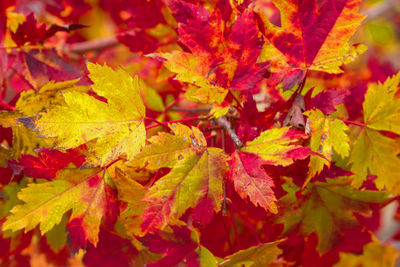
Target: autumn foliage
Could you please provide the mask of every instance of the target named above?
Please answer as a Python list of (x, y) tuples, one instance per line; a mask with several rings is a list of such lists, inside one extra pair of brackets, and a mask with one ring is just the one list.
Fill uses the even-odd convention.
[(397, 205), (400, 194), (400, 86), (399, 58), (400, 14), (396, 9), (397, 1), (324, 0), (97, 0), (30, 1), (0, 0), (0, 143), (0, 266), (339, 266), (393, 266), (398, 256), (395, 246), (400, 238)]

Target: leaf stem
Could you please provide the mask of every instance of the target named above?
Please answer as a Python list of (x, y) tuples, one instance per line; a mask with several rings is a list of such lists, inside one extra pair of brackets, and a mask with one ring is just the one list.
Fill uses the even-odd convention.
[(171, 109), (171, 108), (179, 102), (180, 98), (179, 96), (172, 101), (172, 102), (165, 106), (164, 111), (164, 113)]
[(259, 238), (258, 234), (254, 228), (247, 219), (242, 216), (234, 205), (230, 199), (228, 203), (233, 210), (235, 212), (236, 212), (241, 219), (247, 226), (251, 231), (255, 237), (258, 245), (262, 243), (260, 237)]
[(221, 217), (222, 223), (224, 227), (226, 234), (229, 247), (230, 251), (230, 254), (234, 253), (233, 252), (233, 248), (230, 238), (230, 233), (225, 221), (225, 217)]
[(231, 213), (230, 215), (231, 219), (234, 232), (235, 236), (235, 242), (238, 249), (242, 248), (241, 247), (240, 239), (236, 223), (234, 215), (234, 213)]
[(103, 169), (107, 169), (112, 165), (122, 159), (120, 158), (118, 158), (114, 160), (109, 163), (105, 166), (104, 165)]
[(150, 188), (154, 185), (154, 184), (156, 180), (159, 173), (160, 169), (158, 169), (155, 174), (151, 182), (151, 184), (147, 187)]
[(241, 102), (239, 101), (238, 100), (234, 94), (233, 94), (231, 90), (228, 90), (228, 92), (237, 103), (239, 105), (237, 105), (240, 110), (243, 110), (243, 107)]
[(230, 122), (225, 118), (227, 117), (221, 117), (217, 119), (216, 118), (217, 123), (225, 129), (229, 135), (236, 146), (238, 148), (244, 147), (243, 146), (243, 144), (237, 135), (235, 131), (231, 126)]
[(342, 121), (347, 124), (349, 124), (356, 125), (361, 127), (365, 127), (367, 125), (364, 123), (359, 122), (355, 121), (352, 121), (340, 119)]
[(203, 120), (207, 118), (203, 116), (194, 116), (196, 117), (192, 117), (184, 118), (179, 120), (175, 120), (171, 121), (161, 122), (155, 119), (149, 117), (145, 117), (145, 119), (156, 123), (159, 125), (151, 125), (147, 127), (146, 126), (146, 130), (159, 126), (163, 126), (170, 129), (170, 128), (168, 125), (168, 124), (173, 123), (185, 122), (199, 120)]
[(159, 126), (165, 126), (163, 127), (169, 128), (168, 124), (167, 124), (163, 122), (161, 122), (153, 118), (149, 117), (145, 117), (144, 119), (152, 122), (154, 122), (158, 125), (153, 125), (146, 127), (146, 130)]
[(301, 82), (296, 90), (294, 95), (298, 94), (302, 94), (301, 93), (305, 85), (306, 80), (307, 76), (308, 70), (306, 70), (306, 73), (305, 73), (303, 81)]
[(188, 108), (176, 107), (172, 107), (171, 110), (174, 111), (179, 111), (191, 113), (201, 113), (208, 112), (212, 109), (210, 108), (192, 108), (194, 109)]
[(64, 46), (62, 49), (63, 54), (64, 53), (68, 53), (83, 54), (90, 51), (101, 51), (107, 48), (113, 47), (114, 46), (119, 45), (117, 38), (113, 36), (114, 37), (108, 37), (91, 40), (86, 41)]

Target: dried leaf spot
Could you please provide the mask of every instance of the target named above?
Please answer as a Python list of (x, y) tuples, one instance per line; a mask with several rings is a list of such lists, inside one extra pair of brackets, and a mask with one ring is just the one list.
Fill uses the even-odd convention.
[(321, 139), (322, 144), (327, 138), (327, 135), (326, 134), (322, 134)]

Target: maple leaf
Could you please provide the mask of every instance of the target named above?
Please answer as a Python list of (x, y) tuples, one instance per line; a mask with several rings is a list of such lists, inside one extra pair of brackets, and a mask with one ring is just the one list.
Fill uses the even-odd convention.
[(278, 244), (282, 241), (281, 240), (272, 242), (260, 244), (256, 246), (253, 246), (243, 250), (241, 250), (233, 254), (226, 257), (224, 261), (223, 261), (217, 266), (272, 266), (275, 261), (282, 251), (278, 248)]
[(39, 138), (37, 136), (38, 134), (32, 131), (17, 120), (27, 116), (31, 116), (54, 106), (61, 105), (66, 105), (62, 94), (69, 91), (76, 92), (87, 92), (90, 88), (87, 86), (77, 86), (78, 79), (62, 82), (57, 82), (51, 81), (47, 83), (38, 91), (34, 90), (22, 91), (15, 106), (15, 110), (6, 112), (4, 111), (0, 112), (0, 124), (4, 127), (12, 127), (13, 135), (12, 157), (15, 159), (21, 157), (21, 154), (29, 154), (36, 155), (35, 148), (38, 147), (45, 147), (50, 145), (47, 139)]
[[(328, 115), (336, 111), (336, 110), (335, 106), (344, 103), (345, 96), (349, 93), (345, 90), (326, 90), (328, 91), (323, 91), (314, 96), (311, 100), (311, 103), (312, 109), (318, 109), (322, 111), (325, 115)], [(311, 89), (310, 91), (306, 93), (311, 95), (312, 91)]]
[(147, 264), (147, 266), (175, 266), (181, 263), (186, 263), (187, 266), (198, 266), (198, 254), (194, 251), (199, 245), (191, 239), (191, 232), (186, 228), (181, 227), (181, 228), (175, 226), (171, 228), (173, 229), (173, 233), (163, 232), (157, 235), (155, 234), (148, 234), (144, 237), (140, 238), (140, 240), (145, 246), (149, 247), (150, 251), (154, 253), (164, 254), (165, 256), (158, 260), (154, 262)]
[(60, 57), (55, 49), (28, 49), (16, 52), (15, 70), (19, 73), (23, 74), (23, 78), (20, 77), (24, 82), (29, 84), (28, 90), (32, 88), (38, 89), (51, 80), (60, 81), (75, 79), (79, 77), (80, 73), (79, 69), (65, 61), (62, 57)]
[(67, 92), (78, 92), (85, 93), (90, 90), (90, 86), (79, 86), (75, 84), (80, 80), (78, 79), (59, 82), (50, 81), (45, 84), (38, 90), (30, 90), (21, 92), (20, 96), (15, 106), (18, 111), (24, 115), (27, 116), (42, 112), (56, 105), (65, 105), (63, 94)]
[(284, 127), (282, 128), (275, 128), (262, 132), (259, 137), (249, 142), (243, 147), (242, 146), (241, 151), (255, 154), (265, 161), (265, 164), (279, 166), (277, 165), (286, 166), (292, 164), (295, 159), (305, 159), (310, 153), (310, 149), (299, 145), (293, 144), (302, 139), (306, 139), (307, 137), (304, 133), (289, 129), (289, 127)]
[[(262, 43), (258, 36), (259, 32), (252, 9), (247, 9), (240, 14), (231, 28), (228, 35), (218, 7), (210, 14), (205, 8), (181, 1), (169, 0), (168, 4), (179, 23), (178, 28), (180, 40), (192, 53), (173, 51), (178, 55), (185, 58), (185, 64), (180, 64), (186, 68), (178, 71), (180, 61), (176, 59), (172, 60), (170, 55), (168, 58), (160, 56), (168, 60), (164, 65), (170, 70), (178, 74), (176, 79), (193, 84), (185, 94), (189, 100), (204, 103), (221, 103), (224, 99), (228, 88), (232, 90), (249, 90), (255, 88), (262, 79), (270, 64), (264, 63), (257, 63), (258, 56), (261, 51)], [(189, 69), (197, 71), (196, 76), (200, 76), (197, 80), (201, 79), (206, 80), (201, 82), (193, 80), (181, 80), (183, 73), (189, 74)], [(191, 70), (189, 77), (193, 76)]]
[(387, 131), (400, 134), (399, 119), (400, 121), (400, 100), (394, 96), (400, 83), (400, 72), (397, 75), (387, 79), (384, 84), (370, 84), (367, 91), (363, 105), (365, 127), (362, 128), (357, 138), (350, 156), (351, 170), (355, 174), (353, 185), (360, 186), (365, 179), (368, 173), (377, 175), (375, 182), (379, 190), (385, 187), (394, 194), (400, 194), (400, 188), (399, 184), (400, 178), (400, 160), (397, 156), (400, 150), (400, 144), (396, 140), (383, 135), (378, 131)]
[(45, 24), (38, 25), (33, 13), (30, 13), (25, 19), (23, 23), (19, 25), (15, 32), (13, 31), (11, 32), (11, 36), (13, 40), (17, 46), (21, 46), (28, 42), (33, 45), (39, 42), (42, 42), (54, 35), (56, 32), (63, 31), (68, 32), (86, 27), (88, 27), (80, 24), (74, 24), (67, 26), (61, 26), (53, 24), (47, 30)]
[[(126, 153), (129, 160), (139, 152), (145, 141), (145, 127), (143, 121), (145, 114), (145, 108), (141, 99), (138, 86), (139, 81), (136, 76), (133, 80), (130, 75), (123, 70), (113, 71), (110, 67), (88, 63), (89, 77), (95, 83), (90, 87), (99, 95), (107, 99), (107, 103), (101, 101), (81, 92), (67, 92), (63, 94), (66, 105), (53, 107), (36, 117), (22, 118), (18, 120), (46, 137), (52, 137), (53, 146), (59, 149), (73, 148), (95, 139), (95, 144), (89, 148), (93, 153), (88, 157), (87, 164), (102, 165)], [(64, 128), (68, 126), (68, 132)]]
[(140, 226), (144, 219), (140, 215), (143, 213), (146, 206), (145, 202), (141, 201), (146, 193), (146, 188), (139, 183), (134, 180), (126, 173), (117, 167), (115, 170), (115, 177), (111, 176), (113, 180), (118, 192), (118, 199), (127, 203), (127, 206), (123, 210), (120, 215), (119, 219), (125, 226), (127, 234), (138, 236), (142, 236)]
[(70, 163), (74, 163), (76, 167), (80, 167), (84, 161), (84, 156), (78, 152), (73, 150), (69, 150), (65, 153), (56, 150), (52, 150), (44, 148), (38, 152), (38, 158), (31, 155), (24, 155), (17, 161), (12, 160), (8, 162), (9, 167), (15, 171), (18, 175), (22, 170), (26, 176), (34, 178), (42, 178), (50, 180), (50, 179), (55, 178), (58, 171), (67, 167)]
[[(16, 231), (24, 228), (26, 232), (34, 228), (39, 224), (42, 235), (51, 230), (56, 224), (60, 223), (63, 216), (66, 212), (72, 209), (72, 213), (69, 222), (67, 226), (70, 232), (70, 237), (72, 237), (72, 247), (75, 249), (84, 246), (87, 240), (96, 245), (98, 241), (98, 235), (101, 219), (107, 211), (107, 202), (106, 189), (107, 185), (105, 179), (96, 174), (78, 182), (59, 179), (47, 182), (36, 184), (32, 183), (18, 193), (18, 198), (26, 203), (12, 207), (11, 214), (7, 218), (3, 225), (3, 231), (8, 230)], [(92, 172), (98, 173), (98, 170), (92, 168)]]
[(371, 242), (364, 247), (364, 252), (360, 255), (353, 254), (347, 253), (340, 253), (340, 261), (334, 267), (359, 266), (395, 266), (396, 259), (399, 257), (399, 253), (394, 247), (382, 245), (377, 241), (373, 241), (375, 242)]
[(219, 104), (224, 100), (228, 90), (213, 83), (207, 78), (210, 75), (211, 71), (208, 65), (208, 58), (194, 55), (193, 54), (179, 51), (174, 51), (171, 53), (162, 53), (148, 54), (149, 57), (165, 59), (164, 66), (174, 73), (177, 73), (176, 79), (180, 81), (193, 84), (185, 95), (189, 98), (188, 99), (196, 102), (207, 103), (215, 103)]
[(290, 181), (283, 185), (284, 190), (289, 192), (279, 200), (278, 204), (286, 207), (278, 220), (279, 223), (284, 223), (284, 235), (296, 229), (306, 236), (314, 232), (318, 235), (318, 244), (317, 248), (319, 252), (325, 252), (331, 249), (343, 236), (343, 231), (360, 225), (354, 214), (365, 212), (371, 209), (371, 204), (386, 204), (389, 200), (387, 192), (381, 192), (365, 190), (361, 191), (352, 188), (349, 181), (342, 179), (327, 179), (327, 183), (317, 182), (314, 184), (308, 184), (303, 191)]
[(172, 232), (159, 232), (158, 235), (154, 234), (148, 234), (140, 239), (141, 242), (148, 247), (151, 252), (165, 255), (162, 258), (150, 263), (145, 265), (151, 267), (160, 266), (178, 266), (182, 264), (185, 266), (208, 266), (217, 267), (217, 258), (206, 248), (199, 244), (199, 237), (198, 233), (194, 231), (192, 232), (187, 228), (172, 226)]
[(263, 161), (256, 156), (249, 153), (235, 152), (232, 156), (232, 162), (230, 172), (230, 178), (233, 182), (237, 193), (244, 199), (248, 196), (250, 200), (255, 205), (259, 205), (265, 209), (270, 211), (273, 213), (277, 213), (276, 200), (273, 190), (270, 188), (274, 186), (272, 178), (268, 176), (262, 167)]
[(221, 206), (223, 176), (227, 167), (227, 161), (229, 158), (221, 149), (215, 148), (207, 148), (207, 143), (203, 135), (199, 129), (195, 127), (191, 129), (186, 126), (179, 124), (172, 124), (171, 128), (174, 134), (161, 133), (157, 136), (151, 138), (149, 141), (151, 145), (144, 148), (142, 152), (135, 157), (134, 161), (140, 165), (144, 165), (149, 169), (157, 169), (163, 167), (173, 168), (170, 172), (155, 183), (146, 194), (143, 200), (147, 202), (148, 204), (143, 215), (145, 219), (142, 225), (143, 232), (147, 233), (157, 228), (163, 228), (169, 223), (171, 219), (178, 219), (189, 208), (193, 208), (204, 198), (212, 200), (208, 208), (217, 212), (220, 210)]
[(342, 121), (325, 116), (319, 109), (306, 111), (304, 114), (309, 117), (310, 121), (311, 135), (310, 146), (313, 151), (322, 154), (324, 157), (313, 155), (310, 156), (309, 171), (305, 185), (309, 182), (312, 177), (321, 172), (325, 165), (329, 167), (332, 159), (332, 154), (334, 149), (342, 158), (346, 158), (349, 154), (350, 147), (349, 142), (349, 138), (346, 133), (349, 129), (347, 125)]
[[(272, 0), (273, 4), (279, 9), (281, 16), (281, 26), (277, 26), (270, 22), (262, 10), (258, 12), (262, 19), (265, 25), (265, 30), (264, 34), (266, 41), (260, 56), (262, 61), (270, 61), (273, 67), (272, 71), (277, 73), (286, 80), (295, 78), (298, 82), (304, 78), (304, 70), (308, 69), (333, 73), (339, 73), (343, 72), (339, 67), (354, 60), (357, 55), (365, 52), (366, 47), (361, 45), (350, 46), (348, 42), (365, 17), (357, 12), (362, 0), (329, 0), (325, 1), (321, 4), (315, 0), (293, 1), (295, 0)], [(292, 85), (287, 85), (288, 90)]]

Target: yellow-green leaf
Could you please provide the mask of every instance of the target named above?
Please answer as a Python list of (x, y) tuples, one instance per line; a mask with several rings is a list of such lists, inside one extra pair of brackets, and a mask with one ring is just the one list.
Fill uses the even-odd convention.
[(344, 236), (344, 231), (360, 225), (353, 213), (361, 213), (371, 209), (371, 204), (385, 204), (390, 200), (389, 193), (376, 191), (366, 190), (360, 191), (350, 186), (351, 181), (335, 178), (337, 179), (328, 179), (324, 184), (323, 182), (309, 183), (306, 187), (302, 189), (289, 180), (283, 187), (288, 193), (279, 200), (278, 204), (285, 207), (278, 220), (278, 223), (284, 223), (284, 236), (292, 231), (297, 230), (306, 237), (315, 231), (318, 236), (318, 251), (322, 253), (332, 249)]
[(311, 135), (310, 146), (313, 151), (322, 154), (325, 158), (311, 154), (309, 166), (309, 171), (305, 185), (313, 177), (321, 172), (325, 165), (329, 167), (332, 159), (332, 154), (334, 149), (343, 159), (349, 156), (350, 145), (349, 144), (349, 138), (346, 133), (349, 129), (347, 125), (342, 121), (325, 116), (319, 109), (315, 110), (310, 110), (303, 113), (310, 118)]
[(399, 256), (399, 252), (393, 247), (385, 245), (380, 244), (377, 240), (366, 245), (365, 244), (362, 254), (356, 254), (340, 252), (340, 261), (333, 266), (338, 267), (355, 267), (359, 266), (366, 267), (374, 267), (378, 266), (383, 267), (395, 267), (396, 260)]
[[(197, 207), (195, 206), (204, 200), (208, 207), (207, 212), (219, 211), (221, 207), (223, 177), (227, 168), (227, 162), (229, 158), (221, 149), (215, 148), (207, 148), (205, 139), (200, 130), (194, 127), (191, 129), (182, 125), (176, 124), (171, 126), (175, 135), (161, 133), (158, 137), (154, 137), (148, 151), (146, 147), (136, 160), (145, 160), (148, 168), (155, 168), (168, 167), (172, 169), (169, 173), (157, 181), (149, 190), (146, 194), (143, 200), (148, 203), (143, 216), (145, 219), (141, 227), (145, 233), (159, 228), (163, 228), (172, 221), (179, 219), (187, 209)], [(160, 149), (154, 157), (151, 157), (152, 152), (156, 151)]]
[(145, 202), (141, 201), (146, 193), (146, 188), (134, 180), (127, 174), (123, 171), (116, 167), (115, 173), (115, 177), (112, 177), (118, 192), (118, 199), (127, 203), (126, 208), (121, 212), (120, 217), (120, 221), (124, 224), (127, 234), (134, 236), (141, 236), (142, 234), (140, 227), (141, 223), (143, 222), (143, 218), (139, 216), (143, 213), (146, 206)]
[(11, 215), (9, 215), (3, 225), (2, 231), (9, 230), (16, 231), (24, 228), (26, 232), (33, 229), (39, 224), (41, 233), (44, 234), (50, 231), (55, 225), (60, 223), (63, 216), (67, 211), (72, 210), (70, 221), (76, 218), (81, 218), (85, 235), (90, 242), (96, 245), (98, 241), (98, 235), (100, 224), (106, 208), (106, 199), (104, 187), (105, 185), (104, 179), (96, 175), (76, 183), (65, 180), (54, 180), (49, 182), (39, 183), (32, 183), (18, 193), (18, 198), (26, 203), (15, 206), (11, 211)]
[(363, 105), (364, 115), (364, 121), (369, 129), (389, 131), (400, 134), (400, 99), (395, 97), (395, 95), (398, 89), (400, 81), (400, 71), (397, 75), (387, 79), (384, 84), (376, 83), (370, 84), (366, 93)]
[(173, 135), (161, 131), (159, 134), (154, 136), (149, 139), (150, 145), (144, 147), (143, 151), (137, 155), (131, 163), (127, 163), (137, 166), (144, 167), (151, 170), (155, 170), (161, 167), (166, 167), (171, 168), (186, 157), (192, 154), (194, 150), (200, 151), (206, 148), (207, 143), (203, 135), (199, 129), (195, 127), (189, 128), (181, 124), (171, 124)]
[(286, 166), (292, 164), (295, 159), (301, 159), (306, 158), (309, 154), (309, 148), (294, 144), (307, 136), (298, 131), (290, 130), (288, 126), (283, 128), (275, 128), (262, 132), (259, 137), (258, 137), (241, 148), (241, 151), (248, 152), (258, 155), (261, 158), (267, 162), (265, 164)]
[(191, 84), (185, 95), (190, 101), (205, 103), (215, 103), (220, 104), (224, 99), (228, 91), (228, 90), (217, 85), (211, 83), (208, 78), (211, 71), (208, 65), (208, 59), (203, 59), (200, 57), (189, 53), (178, 51), (174, 51), (171, 53), (164, 53), (150, 54), (151, 57), (159, 57), (165, 59), (164, 66), (174, 73), (177, 73), (176, 79), (183, 82)]
[(143, 121), (145, 114), (145, 108), (139, 94), (139, 80), (136, 76), (133, 80), (128, 73), (121, 69), (115, 71), (108, 67), (88, 63), (89, 77), (94, 83), (91, 88), (99, 95), (108, 99), (106, 103), (86, 94), (78, 92), (67, 92), (63, 94), (66, 105), (56, 106), (34, 118), (26, 118), (20, 119), (25, 125), (32, 128), (43, 136), (53, 138), (53, 146), (59, 149), (73, 148), (92, 141), (88, 146), (92, 153), (88, 158), (88, 165), (103, 165), (125, 153), (129, 160), (139, 152), (145, 142), (145, 127)]
[(390, 192), (397, 195), (400, 195), (400, 160), (398, 156), (400, 149), (400, 144), (398, 140), (382, 135), (379, 131), (387, 131), (400, 134), (400, 129), (399, 125), (400, 117), (400, 100), (395, 97), (400, 81), (400, 73), (391, 78), (388, 78), (384, 84), (370, 84), (367, 91), (363, 105), (365, 126), (360, 131), (352, 150), (349, 163), (352, 164), (351, 170), (354, 174), (353, 185), (360, 187), (368, 174), (377, 175), (375, 182), (379, 190), (385, 188)]
[(281, 240), (273, 242), (261, 244), (247, 248), (248, 249), (241, 250), (229, 256), (225, 257), (225, 260), (219, 264), (219, 266), (234, 267), (244, 266), (247, 267), (275, 266), (272, 264), (277, 260), (278, 256), (282, 253), (282, 250), (278, 248), (278, 244), (282, 241)]

